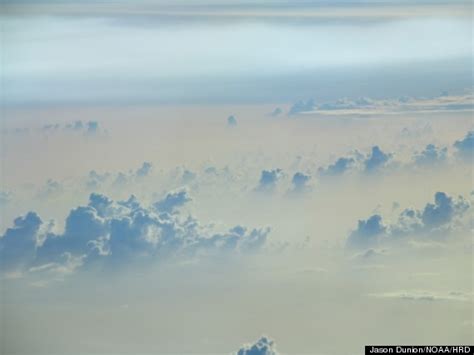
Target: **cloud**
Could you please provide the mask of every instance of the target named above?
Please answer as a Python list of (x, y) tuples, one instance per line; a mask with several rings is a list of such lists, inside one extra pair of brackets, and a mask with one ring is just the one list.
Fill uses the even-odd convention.
[(432, 97), (404, 97), (384, 99), (375, 99), (364, 97), (355, 99), (343, 98), (333, 101), (311, 106), (305, 106), (303, 102), (299, 102), (295, 108), (295, 113), (326, 115), (359, 116), (386, 115), (399, 115), (409, 113), (433, 113), (442, 112), (473, 111), (473, 93), (469, 92), (461, 95), (450, 95), (445, 93)]
[(364, 164), (365, 172), (370, 173), (376, 172), (386, 165), (387, 162), (391, 159), (392, 155), (393, 154), (387, 154), (382, 151), (378, 146), (373, 146), (372, 149), (371, 153), (367, 156), (367, 158), (364, 162)]
[(331, 164), (325, 168), (321, 167), (318, 170), (319, 174), (323, 176), (336, 176), (341, 175), (348, 171), (349, 169), (353, 167), (355, 161), (353, 158), (347, 157), (342, 157), (337, 159), (336, 163)]
[(307, 192), (310, 188), (307, 184), (311, 178), (311, 176), (305, 174), (300, 172), (298, 172), (294, 174), (291, 183), (292, 181), (292, 190), (291, 188), (290, 193), (298, 193), (296, 194)]
[(59, 194), (63, 191), (63, 187), (62, 184), (54, 180), (50, 179), (48, 179), (45, 185), (40, 190), (38, 194), (38, 198), (48, 198), (53, 196), (57, 196)]
[(154, 206), (158, 211), (171, 213), (175, 211), (179, 207), (183, 206), (187, 202), (191, 201), (187, 190), (183, 189), (178, 191), (168, 193), (165, 198), (155, 203)]
[(374, 108), (377, 102), (369, 98), (362, 97), (357, 99), (353, 100), (346, 98), (339, 99), (333, 102), (325, 103), (318, 105), (318, 110), (345, 110), (359, 108)]
[(305, 112), (313, 111), (316, 107), (315, 101), (312, 99), (308, 99), (310, 100), (304, 101), (302, 100), (298, 101), (291, 106), (288, 112), (288, 116), (294, 115)]
[(136, 171), (136, 176), (140, 177), (144, 177), (150, 174), (152, 170), (152, 164), (148, 162), (143, 162), (142, 166)]
[(428, 144), (423, 151), (414, 156), (414, 161), (415, 165), (421, 167), (425, 167), (437, 165), (446, 162), (447, 158), (447, 147), (441, 148), (433, 144)]
[(274, 341), (266, 336), (262, 336), (262, 337), (252, 344), (247, 344), (245, 345), (237, 351), (236, 355), (276, 355), (280, 354), (276, 350)]
[(469, 161), (472, 161), (474, 154), (474, 131), (471, 131), (467, 133), (465, 137), (461, 140), (456, 141), (453, 145), (457, 150), (458, 156)]
[(141, 181), (140, 179), (151, 175), (153, 171), (153, 164), (149, 162), (143, 162), (141, 166), (134, 171), (130, 169), (127, 173), (121, 172), (115, 173), (107, 172), (103, 173), (99, 173), (94, 170), (90, 171), (86, 181), (86, 186), (92, 190), (96, 190), (112, 179), (111, 184), (115, 186), (122, 186), (134, 181)]
[(436, 301), (447, 301), (468, 302), (472, 302), (472, 294), (457, 291), (453, 291), (446, 293), (440, 293), (424, 290), (403, 290), (401, 291), (369, 294), (370, 297), (390, 299), (397, 299), (409, 301), (431, 302)]
[(270, 114), (271, 117), (276, 117), (282, 114), (283, 112), (283, 111), (280, 107), (276, 107)]
[(341, 157), (331, 164), (326, 167), (320, 167), (318, 171), (321, 177), (331, 177), (343, 175), (352, 169), (362, 171), (366, 173), (374, 173), (378, 172), (385, 167), (393, 155), (392, 154), (383, 152), (378, 146), (372, 146), (370, 153), (365, 156), (357, 151), (352, 153), (353, 156)]
[(232, 115), (227, 118), (227, 122), (228, 126), (232, 127), (237, 126), (237, 122), (236, 118)]
[(421, 235), (429, 237), (446, 236), (453, 230), (456, 229), (459, 221), (470, 207), (469, 203), (461, 196), (455, 199), (442, 192), (437, 192), (434, 197), (434, 203), (427, 203), (422, 210), (407, 208), (400, 213), (396, 222), (385, 226), (381, 215), (376, 214), (365, 220), (359, 220), (357, 229), (351, 232), (347, 241), (347, 247), (366, 248), (374, 246), (383, 241), (390, 241), (401, 240), (400, 237), (412, 236), (415, 237)]
[(37, 243), (37, 236), (43, 222), (37, 214), (33, 212), (30, 212), (23, 216), (18, 217), (14, 220), (13, 227), (7, 229), (5, 233), (0, 239), (0, 262), (1, 268), (5, 271), (10, 271), (30, 262), (35, 258), (35, 250)]
[(5, 205), (11, 202), (13, 196), (12, 192), (8, 191), (0, 191), (0, 207)]
[(469, 204), (465, 200), (461, 198), (456, 201), (443, 192), (437, 192), (435, 195), (435, 204), (428, 203), (425, 207), (421, 215), (421, 219), (425, 226), (431, 228), (435, 228), (444, 225), (448, 223), (457, 215), (461, 215), (469, 208)]
[(119, 267), (132, 260), (150, 261), (165, 260), (172, 256), (191, 257), (221, 256), (224, 252), (251, 253), (261, 250), (265, 245), (270, 228), (250, 229), (244, 226), (238, 225), (223, 232), (215, 232), (213, 225), (204, 225), (191, 216), (183, 217), (177, 209), (191, 199), (185, 190), (167, 194), (165, 198), (148, 208), (142, 206), (133, 195), (128, 200), (116, 202), (101, 194), (91, 194), (87, 205), (72, 209), (66, 219), (64, 233), (52, 233), (50, 224), (44, 224), (36, 213), (30, 212), (25, 216), (16, 218), (13, 227), (8, 229), (0, 239), (0, 254), (2, 262), (1, 267), (2, 271), (31, 270), (35, 272), (59, 270), (63, 273), (73, 272), (75, 268), (90, 264)]
[(107, 181), (111, 174), (110, 173), (98, 174), (95, 170), (91, 170), (93, 171), (90, 171), (86, 182), (86, 186), (91, 189), (94, 190), (98, 188), (104, 183)]
[(86, 125), (86, 133), (91, 134), (93, 134), (98, 133), (99, 129), (99, 123), (96, 121), (88, 121)]
[(193, 172), (189, 170), (185, 169), (182, 175), (182, 182), (185, 184), (187, 184), (191, 182), (196, 179), (197, 175)]
[(282, 175), (282, 170), (280, 169), (275, 169), (271, 170), (262, 170), (261, 175), (257, 189), (258, 191), (267, 192), (272, 192), (275, 188), (278, 181)]
[(353, 247), (365, 248), (370, 246), (376, 244), (378, 237), (382, 235), (386, 232), (386, 227), (382, 223), (382, 217), (379, 215), (374, 215), (366, 220), (359, 220), (357, 229), (351, 233), (348, 239), (348, 246)]

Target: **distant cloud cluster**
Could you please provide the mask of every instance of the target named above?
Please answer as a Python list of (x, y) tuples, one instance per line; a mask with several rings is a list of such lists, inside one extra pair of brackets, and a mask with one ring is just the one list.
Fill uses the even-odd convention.
[(303, 100), (298, 101), (291, 106), (288, 112), (289, 117), (290, 116), (305, 112), (309, 112), (312, 111), (317, 108), (315, 101), (312, 99), (310, 99), (305, 101)]
[(452, 197), (443, 192), (437, 192), (434, 197), (434, 203), (427, 203), (422, 210), (407, 208), (400, 213), (396, 222), (388, 225), (384, 224), (382, 216), (378, 214), (374, 214), (366, 220), (359, 220), (357, 228), (348, 236), (347, 244), (349, 247), (366, 248), (376, 246), (378, 243), (386, 241), (395, 241), (408, 236), (416, 236), (420, 235), (433, 237), (440, 236), (447, 236), (452, 231), (458, 228), (458, 223), (463, 216), (470, 207), (470, 203), (460, 196), (457, 198)]
[(324, 167), (319, 167), (318, 172), (321, 177), (330, 177), (341, 176), (351, 171), (357, 171), (371, 174), (381, 172), (385, 169), (391, 166), (397, 166), (404, 169), (408, 168), (422, 169), (440, 167), (451, 162), (456, 163), (452, 159), (458, 158), (463, 161), (472, 162), (474, 157), (474, 132), (469, 131), (464, 138), (455, 141), (452, 147), (454, 148), (450, 156), (448, 147), (443, 147), (432, 144), (426, 145), (424, 149), (413, 154), (410, 161), (405, 163), (394, 161), (394, 154), (390, 152), (386, 152), (378, 146), (373, 146), (368, 154), (364, 155), (358, 151), (356, 151), (346, 156), (337, 158), (334, 162)]
[(342, 157), (337, 159), (334, 163), (329, 165), (326, 167), (320, 167), (318, 170), (321, 176), (336, 176), (344, 174), (347, 171), (352, 167), (355, 162), (355, 159), (350, 157)]
[(115, 174), (108, 172), (103, 173), (99, 173), (94, 170), (90, 171), (87, 178), (86, 183), (87, 187), (92, 190), (96, 190), (104, 184), (108, 182), (116, 186), (124, 185), (132, 181), (144, 178), (150, 176), (153, 170), (153, 164), (149, 162), (143, 162), (139, 168), (135, 170), (131, 170), (127, 173), (119, 172)]
[(474, 110), (473, 100), (474, 94), (470, 92), (463, 95), (450, 95), (447, 93), (443, 93), (437, 96), (427, 98), (425, 97), (403, 97), (392, 99), (374, 99), (366, 97), (362, 97), (354, 99), (342, 98), (335, 101), (317, 104), (314, 99), (296, 101), (288, 111), (288, 116), (304, 113), (332, 115), (375, 115), (413, 113), (440, 112), (463, 111), (470, 111)]
[(339, 176), (344, 174), (350, 170), (354, 169), (368, 173), (374, 173), (378, 172), (384, 168), (392, 158), (394, 154), (385, 152), (378, 146), (373, 146), (368, 154), (365, 156), (357, 151), (353, 153), (353, 156), (341, 157), (331, 164), (326, 167), (321, 167), (317, 170), (321, 176)]
[(191, 200), (186, 191), (169, 192), (164, 198), (149, 207), (145, 207), (133, 196), (125, 201), (114, 201), (106, 196), (98, 194), (91, 194), (87, 205), (78, 207), (70, 211), (66, 219), (64, 233), (54, 233), (54, 222), (45, 223), (34, 211), (15, 219), (13, 224), (0, 239), (0, 251), (1, 269), (5, 272), (36, 272), (40, 271), (69, 273), (82, 266), (88, 265), (120, 267), (128, 262), (139, 262), (165, 260), (172, 256), (191, 257), (205, 257), (229, 252), (244, 253), (258, 251), (265, 245), (270, 228), (258, 229), (251, 229), (238, 225), (223, 233), (214, 232), (212, 226), (204, 225), (191, 216), (183, 216), (178, 209)]
[(61, 183), (57, 181), (50, 179), (48, 179), (46, 183), (40, 190), (38, 193), (37, 197), (42, 199), (47, 198), (58, 195), (59, 194), (63, 191), (63, 187)]
[[(36, 131), (48, 134), (63, 132), (73, 132), (82, 133), (88, 135), (92, 135), (100, 133), (102, 131), (98, 121), (86, 121), (78, 120), (73, 122), (64, 124), (57, 123), (51, 124), (45, 124), (36, 130)], [(5, 134), (11, 133), (12, 134), (22, 135), (31, 133), (35, 131), (34, 129), (17, 127), (8, 130), (6, 129), (2, 131)]]
[(433, 144), (428, 144), (424, 150), (414, 156), (414, 161), (417, 166), (423, 167), (441, 164), (447, 161), (447, 147), (441, 148)]
[(234, 354), (236, 355), (279, 355), (275, 347), (275, 344), (273, 340), (263, 335), (262, 337), (252, 344), (247, 344), (245, 345)]
[(85, 121), (77, 120), (77, 121), (63, 125), (59, 124), (47, 124), (42, 127), (42, 132), (53, 132), (62, 130), (64, 131), (68, 131), (83, 132), (89, 134), (94, 134), (100, 132), (100, 127), (98, 121)]
[(456, 291), (451, 291), (447, 293), (440, 293), (424, 290), (401, 290), (401, 291), (381, 293), (370, 294), (369, 296), (377, 298), (392, 299), (396, 299), (410, 301), (429, 302), (440, 301), (463, 302), (472, 302), (473, 294), (469, 294), (464, 292)]

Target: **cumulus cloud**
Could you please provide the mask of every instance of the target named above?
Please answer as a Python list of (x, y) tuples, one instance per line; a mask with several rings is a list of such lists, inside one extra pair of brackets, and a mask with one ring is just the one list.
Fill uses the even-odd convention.
[(364, 162), (364, 168), (365, 172), (370, 173), (376, 172), (385, 166), (387, 162), (391, 159), (392, 155), (393, 154), (385, 153), (377, 146), (374, 146)]
[(303, 193), (309, 190), (309, 187), (307, 183), (311, 180), (311, 176), (308, 175), (300, 172), (298, 172), (294, 174), (291, 183), (292, 181), (292, 189), (289, 191), (292, 193)]
[(459, 221), (470, 207), (469, 203), (461, 196), (456, 199), (443, 192), (437, 192), (434, 197), (434, 203), (427, 203), (424, 208), (420, 210), (409, 208), (404, 210), (400, 213), (396, 222), (391, 224), (385, 225), (381, 215), (377, 214), (370, 217), (366, 220), (359, 220), (357, 228), (348, 236), (347, 244), (349, 247), (364, 248), (372, 247), (383, 241), (392, 241), (399, 240), (401, 237), (423, 235), (429, 237), (435, 237), (441, 235), (448, 235), (457, 225)]
[(136, 176), (140, 177), (144, 177), (150, 174), (152, 170), (152, 164), (149, 162), (143, 162), (142, 166), (136, 171)]
[(182, 206), (191, 200), (187, 190), (183, 189), (178, 191), (168, 193), (163, 199), (155, 203), (154, 206), (158, 211), (171, 213), (175, 211), (177, 208)]
[(249, 253), (259, 250), (265, 245), (270, 228), (252, 229), (238, 225), (223, 233), (214, 231), (212, 225), (204, 225), (191, 216), (184, 217), (176, 210), (190, 199), (185, 190), (167, 194), (165, 198), (149, 208), (143, 207), (133, 195), (129, 200), (115, 202), (106, 196), (98, 194), (91, 194), (87, 205), (72, 209), (66, 219), (64, 232), (59, 234), (51, 232), (35, 212), (31, 212), (14, 220), (14, 227), (8, 229), (0, 239), (0, 254), (2, 262), (2, 271), (17, 270), (38, 272), (42, 270), (60, 270), (65, 274), (85, 264), (120, 266), (131, 260), (165, 260), (171, 256), (193, 257), (218, 256), (226, 252)]
[(149, 176), (153, 173), (153, 164), (150, 162), (143, 162), (139, 168), (135, 170), (130, 169), (128, 172), (124, 172), (110, 173), (112, 172), (99, 173), (94, 170), (90, 171), (86, 180), (86, 186), (92, 190), (96, 190), (104, 185), (110, 181), (112, 185), (117, 186), (122, 186), (134, 181), (141, 181), (142, 178)]
[(104, 173), (102, 174), (98, 173), (94, 170), (93, 170), (89, 172), (88, 177), (86, 182), (86, 186), (91, 189), (94, 190), (98, 188), (104, 183), (107, 181), (111, 174), (109, 173)]
[(383, 152), (379, 146), (373, 146), (370, 152), (365, 156), (357, 151), (353, 152), (352, 156), (342, 157), (338, 158), (335, 162), (325, 167), (320, 167), (318, 171), (321, 177), (331, 177), (343, 175), (352, 169), (365, 172), (366, 173), (376, 173), (385, 168), (392, 157), (392, 154)]
[(37, 214), (33, 212), (29, 212), (28, 214), (16, 218), (13, 223), (13, 227), (7, 229), (5, 233), (0, 239), (0, 265), (4, 271), (9, 271), (11, 270), (29, 263), (34, 259), (38, 236), (38, 233), (43, 222)]
[(70, 123), (63, 124), (59, 123), (48, 123), (43, 125), (39, 130), (45, 133), (54, 133), (62, 131), (71, 132), (82, 132), (86, 134), (94, 134), (100, 132), (99, 122), (93, 121), (84, 122), (80, 120), (75, 121)]
[(447, 156), (447, 147), (441, 148), (433, 144), (428, 144), (424, 150), (414, 156), (414, 162), (416, 166), (423, 167), (427, 167), (437, 165), (446, 162)]
[(366, 220), (359, 220), (357, 229), (350, 234), (348, 241), (348, 246), (353, 247), (358, 247), (365, 248), (375, 244), (379, 236), (383, 235), (386, 231), (387, 227), (382, 224), (382, 217), (376, 214), (370, 217)]
[(469, 131), (463, 139), (459, 140), (456, 141), (453, 145), (457, 150), (457, 152), (460, 157), (469, 161), (472, 161), (474, 154), (474, 131)]
[(63, 190), (62, 184), (57, 181), (50, 179), (48, 179), (46, 183), (40, 190), (38, 193), (38, 198), (47, 198), (60, 194)]
[(366, 97), (363, 97), (352, 100), (347, 98), (343, 98), (339, 99), (334, 102), (324, 103), (317, 106), (318, 110), (345, 110), (357, 108), (372, 108), (376, 106), (376, 101)]
[(88, 121), (86, 125), (86, 132), (89, 134), (94, 134), (98, 132), (99, 130), (99, 123), (96, 121)]
[(314, 100), (312, 99), (308, 99), (310, 100), (304, 101), (302, 100), (298, 101), (291, 106), (288, 112), (288, 116), (299, 114), (299, 113), (312, 111), (316, 108), (316, 104)]
[(326, 168), (322, 167), (319, 168), (318, 171), (322, 176), (335, 176), (342, 175), (354, 166), (355, 161), (353, 158), (349, 157), (340, 157), (334, 163), (327, 166)]
[(267, 192), (272, 192), (275, 188), (278, 181), (281, 178), (282, 174), (282, 170), (280, 169), (275, 169), (271, 170), (262, 170), (261, 175), (257, 189), (258, 191)]
[(274, 341), (266, 336), (262, 336), (262, 337), (252, 344), (247, 344), (245, 345), (237, 351), (236, 355), (277, 355), (279, 354), (276, 349)]
[(232, 127), (237, 126), (237, 121), (235, 117), (235, 116), (232, 115), (227, 118), (227, 122), (228, 126)]
[(197, 175), (193, 172), (189, 170), (185, 169), (182, 175), (182, 182), (185, 184), (187, 184), (191, 182), (196, 179)]

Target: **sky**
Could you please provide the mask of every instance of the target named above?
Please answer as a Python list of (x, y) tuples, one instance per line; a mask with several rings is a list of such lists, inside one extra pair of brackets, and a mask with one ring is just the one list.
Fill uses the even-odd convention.
[[(472, 28), (469, 2), (438, 3), (410, 3), (376, 2), (369, 4), (357, 2), (273, 2), (267, 3), (177, 2), (141, 2), (134, 8), (130, 2), (27, 2), (6, 2), (1, 19), (4, 51), (2, 62), (5, 105), (52, 104), (100, 104), (189, 103), (236, 102), (290, 102), (316, 93), (321, 99), (336, 99), (342, 96), (392, 96), (437, 94), (442, 90), (459, 90), (470, 85)], [(401, 76), (418, 83), (408, 88), (399, 82)]]
[(474, 138), (472, 70), (472, 3), (464, 1), (123, 1), (1, 0), (0, 5), (0, 354), (18, 355), (49, 354), (65, 355), (132, 354), (335, 355), (360, 354), (368, 344), (472, 344), (474, 339), (473, 238), (473, 172)]

